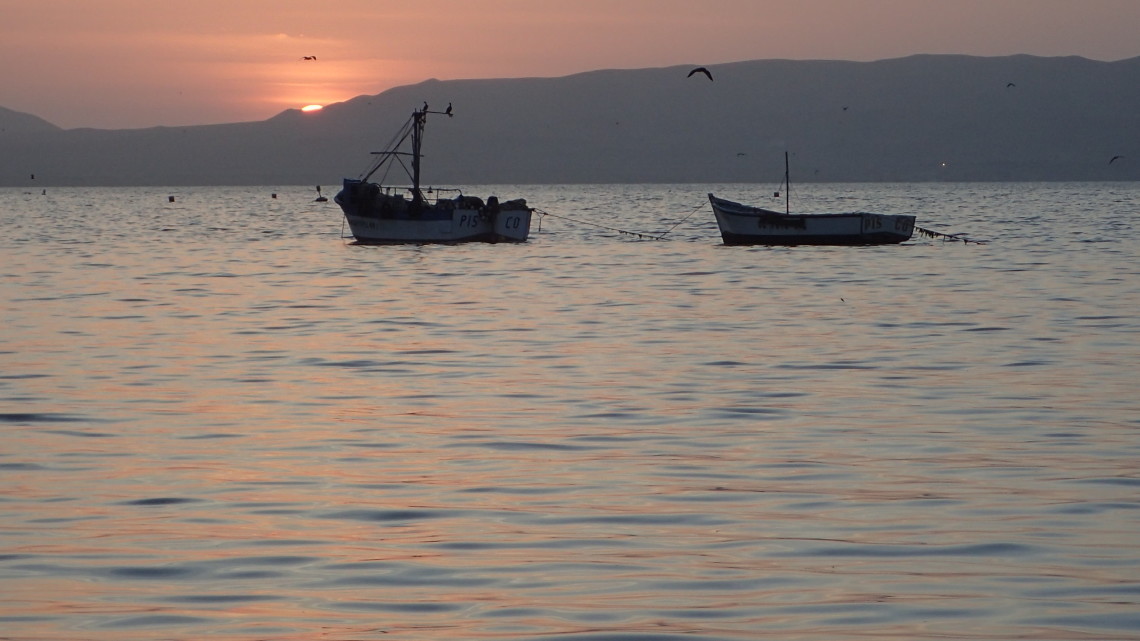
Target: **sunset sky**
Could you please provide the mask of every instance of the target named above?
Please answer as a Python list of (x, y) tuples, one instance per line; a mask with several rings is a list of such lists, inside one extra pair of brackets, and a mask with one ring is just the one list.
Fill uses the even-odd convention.
[(286, 109), (341, 101), (428, 79), (557, 76), (603, 68), (638, 68), (776, 58), (868, 61), (920, 53), (952, 53), (991, 56), (1023, 53), (1045, 56), (1077, 55), (1108, 62), (1140, 55), (1140, 0), (281, 0), (0, 0), (0, 106), (36, 115), (62, 127), (132, 128), (262, 120)]

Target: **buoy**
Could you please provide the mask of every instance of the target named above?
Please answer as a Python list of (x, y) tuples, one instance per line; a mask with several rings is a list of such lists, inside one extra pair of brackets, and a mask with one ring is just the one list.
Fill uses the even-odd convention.
[(272, 193), (271, 196), (274, 199), (278, 198), (276, 193)]
[(175, 202), (175, 197), (171, 195), (172, 196), (168, 196), (168, 202), (172, 203)]

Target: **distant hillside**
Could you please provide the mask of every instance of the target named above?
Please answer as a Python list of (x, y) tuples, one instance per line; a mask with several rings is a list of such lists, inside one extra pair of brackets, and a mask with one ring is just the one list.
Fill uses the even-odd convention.
[(0, 107), (0, 142), (5, 136), (38, 133), (50, 131), (60, 131), (58, 127), (36, 116)]
[(439, 109), (452, 102), (456, 116), (429, 119), (424, 152), (425, 182), (460, 185), (477, 183), (774, 182), (782, 177), (783, 150), (790, 150), (795, 181), (1061, 181), (1140, 180), (1140, 58), (1114, 62), (1067, 58), (921, 55), (874, 62), (768, 60), (708, 65), (716, 80), (687, 75), (690, 67), (597, 71), (556, 78), (428, 81), (338, 103), (312, 114), (289, 110), (263, 122), (132, 130), (50, 129), (0, 136), (0, 185), (24, 185), (33, 172), (37, 185), (337, 184), (342, 176), (357, 176), (370, 159), (423, 101)]

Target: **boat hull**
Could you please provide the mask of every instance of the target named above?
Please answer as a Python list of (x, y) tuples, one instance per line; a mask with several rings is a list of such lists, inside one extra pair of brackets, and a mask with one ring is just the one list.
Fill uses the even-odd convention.
[(375, 185), (346, 178), (344, 188), (334, 199), (341, 208), (353, 236), (359, 243), (372, 244), (496, 242), (524, 242), (528, 239), (532, 212), (521, 199), (500, 204), (493, 198), (485, 205), (480, 199), (461, 196), (455, 199), (415, 203), (402, 197), (382, 193)]
[(863, 212), (824, 214), (788, 214), (742, 204), (718, 198), (710, 192), (709, 197), (724, 245), (871, 245), (900, 243), (912, 238), (915, 216), (882, 214)]

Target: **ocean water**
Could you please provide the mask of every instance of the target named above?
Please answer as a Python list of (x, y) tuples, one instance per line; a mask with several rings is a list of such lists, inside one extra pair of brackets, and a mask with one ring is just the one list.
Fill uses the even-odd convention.
[[(924, 184), (916, 185), (804, 185), (795, 192), (794, 209), (916, 213), (919, 226), (989, 242), (965, 243), (923, 238), (888, 247), (724, 247), (701, 185), (511, 186), (467, 189), (477, 196), (523, 197), (542, 210), (528, 244), (368, 247), (346, 241), (338, 209), (303, 187), (0, 190), (0, 639), (22, 640), (551, 640), (1140, 639), (1140, 184)], [(773, 202), (768, 185), (716, 185), (718, 195), (746, 202)]]

